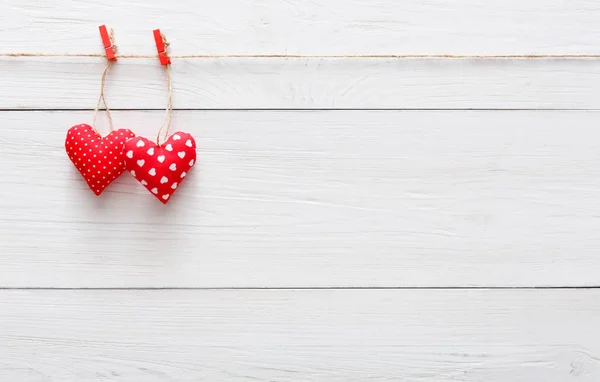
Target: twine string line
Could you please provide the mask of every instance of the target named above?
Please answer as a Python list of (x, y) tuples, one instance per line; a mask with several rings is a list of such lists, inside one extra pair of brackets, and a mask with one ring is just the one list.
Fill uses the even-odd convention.
[[(446, 59), (596, 59), (600, 58), (600, 54), (513, 54), (491, 55), (472, 55), (450, 54), (377, 54), (355, 55), (311, 55), (289, 54), (189, 54), (185, 55), (169, 55), (170, 58), (181, 59), (202, 58), (206, 59), (225, 58), (243, 58), (266, 59), (280, 58), (321, 59), (366, 59), (370, 58), (375, 59), (425, 59), (429, 58)], [(87, 53), (20, 53), (0, 53), (0, 57), (105, 57), (105, 54)], [(156, 59), (158, 55), (123, 54), (116, 57), (122, 59), (136, 58), (143, 59)]]
[(112, 116), (109, 108), (107, 104), (104, 92), (106, 75), (112, 63), (111, 61), (107, 60), (106, 65), (103, 72), (101, 80), (101, 84), (100, 93), (96, 107), (94, 111), (92, 127), (97, 134), (101, 136), (100, 132), (96, 129), (96, 122), (97, 114), (99, 110), (101, 101), (103, 102), (104, 106), (108, 119), (109, 125), (109, 133), (113, 131), (113, 125)]
[[(112, 116), (106, 100), (104, 92), (105, 86), (105, 82), (108, 71), (110, 67), (113, 62), (109, 60), (106, 60), (106, 64), (102, 74), (101, 80), (101, 84), (100, 93), (96, 107), (94, 111), (92, 127), (95, 132), (100, 136), (101, 136), (100, 132), (96, 129), (96, 122), (97, 114), (99, 110), (101, 101), (103, 102), (105, 110), (107, 114), (109, 125), (109, 133), (113, 131), (113, 125)], [(110, 29), (110, 36), (111, 42), (116, 53), (117, 47), (115, 43), (114, 29)]]
[[(168, 96), (167, 100), (167, 104), (165, 113), (165, 117), (157, 134), (156, 142), (160, 147), (160, 137), (163, 130), (164, 130), (163, 143), (167, 138), (171, 128), (172, 116), (173, 111), (172, 102), (172, 79), (170, 67), (170, 63), (166, 65), (164, 65), (167, 78)], [(165, 35), (161, 33), (162, 38), (165, 46), (165, 52), (167, 51), (170, 44), (167, 40)]]

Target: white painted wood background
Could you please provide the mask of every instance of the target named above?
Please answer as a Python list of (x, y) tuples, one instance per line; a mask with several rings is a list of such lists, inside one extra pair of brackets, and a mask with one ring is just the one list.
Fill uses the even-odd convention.
[[(0, 381), (490, 381), (600, 381), (600, 143), (600, 60), (187, 59), (173, 60), (175, 127), (196, 135), (200, 161), (190, 177), (165, 208), (130, 177), (123, 176), (98, 199), (90, 192), (64, 153), (63, 139), (68, 126), (91, 121), (99, 87), (102, 58), (0, 58)], [(332, 0), (325, 2), (290, 0), (129, 1), (5, 0), (0, 5), (0, 52), (102, 53), (96, 26), (104, 24), (114, 28), (121, 53), (154, 54), (153, 29), (159, 27), (170, 38), (172, 54), (446, 54), (600, 54), (600, 3), (589, 0), (452, 1)], [(149, 137), (161, 124), (166, 96), (164, 72), (154, 59), (121, 59), (109, 76), (106, 93), (117, 125)]]

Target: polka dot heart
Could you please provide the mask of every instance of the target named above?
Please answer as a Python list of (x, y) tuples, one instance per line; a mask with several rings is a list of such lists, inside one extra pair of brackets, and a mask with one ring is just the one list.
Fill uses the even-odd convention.
[(100, 195), (109, 184), (125, 171), (125, 163), (123, 150), (126, 140), (133, 138), (135, 136), (129, 129), (123, 129), (115, 130), (103, 138), (96, 133), (92, 127), (86, 124), (82, 124), (74, 126), (68, 130), (65, 145), (66, 151), (69, 157), (86, 181), (91, 190), (97, 195)]
[(126, 170), (130, 172), (135, 178), (159, 200), (164, 204), (168, 202), (175, 191), (179, 187), (190, 170), (194, 166), (196, 159), (196, 144), (194, 139), (189, 133), (176, 132), (165, 142), (159, 146), (155, 143), (143, 137), (137, 137), (126, 142), (124, 150)]

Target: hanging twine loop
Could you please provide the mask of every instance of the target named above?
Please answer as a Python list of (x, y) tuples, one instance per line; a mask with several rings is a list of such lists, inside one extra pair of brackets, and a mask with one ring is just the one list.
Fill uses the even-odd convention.
[[(172, 103), (172, 79), (170, 67), (170, 63), (164, 65), (163, 64), (167, 78), (168, 93), (167, 104), (165, 112), (165, 116), (157, 135), (156, 142), (160, 147), (160, 140), (161, 134), (164, 129), (163, 139), (162, 137), (163, 142), (167, 140), (171, 127), (173, 110)], [(161, 33), (161, 37), (163, 41), (165, 48), (165, 53), (166, 53), (170, 44), (167, 40), (165, 35)]]
[[(105, 67), (102, 74), (101, 80), (101, 84), (100, 93), (96, 107), (94, 111), (92, 127), (95, 132), (100, 136), (102, 136), (96, 127), (96, 122), (97, 114), (100, 109), (100, 103), (102, 102), (104, 105), (104, 109), (106, 112), (109, 124), (109, 133), (113, 131), (113, 122), (111, 113), (109, 108), (104, 94), (106, 77), (109, 69), (113, 63), (113, 61), (107, 59)], [(116, 51), (117, 47), (114, 43), (114, 32), (111, 28), (110, 33), (110, 37), (112, 44), (114, 50)]]

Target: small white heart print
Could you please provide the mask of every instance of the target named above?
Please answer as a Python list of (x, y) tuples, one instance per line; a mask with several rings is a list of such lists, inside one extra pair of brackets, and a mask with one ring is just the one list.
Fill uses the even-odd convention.
[(175, 171), (176, 169), (176, 164), (174, 163), (170, 165), (169, 168), (171, 171)]
[(155, 168), (151, 168), (148, 173), (150, 173), (148, 174), (152, 176), (156, 175), (156, 171)]
[(186, 146), (191, 147), (192, 147), (192, 143), (190, 139), (188, 139), (185, 144)]
[(176, 133), (173, 137), (173, 140), (179, 140), (182, 138), (177, 134)]
[(185, 156), (185, 152), (181, 151), (182, 152), (178, 152), (178, 155), (182, 160)]
[(165, 159), (165, 156), (163, 155), (161, 155), (157, 157), (157, 160), (161, 163), (163, 163)]
[(151, 191), (152, 193), (157, 194), (158, 192), (157, 188), (153, 188)]
[(175, 183), (173, 183), (171, 187), (172, 189), (176, 189), (178, 184), (177, 183), (176, 181)]
[(182, 172), (181, 174), (181, 178), (183, 178), (188, 174), (186, 172)]
[(161, 184), (167, 183), (168, 182), (168, 178), (164, 176), (163, 176), (160, 181)]
[(138, 166), (142, 167), (144, 165), (145, 161), (146, 160), (140, 159), (142, 160), (137, 160), (137, 162)]
[(165, 200), (167, 200), (168, 199), (170, 195), (168, 194), (166, 194), (161, 197)]
[(153, 155), (154, 153), (154, 148), (152, 148), (154, 147), (150, 148), (147, 152), (148, 155)]
[(166, 150), (168, 151), (172, 151), (173, 149), (171, 144), (167, 144), (165, 147)]
[(193, 166), (194, 164), (194, 160), (192, 159), (191, 161), (190, 159), (189, 166)]
[(139, 140), (136, 145), (138, 147), (143, 147), (145, 145), (143, 141), (141, 140)]
[(130, 172), (132, 176), (133, 174), (134, 178), (136, 175), (134, 170), (131, 170)]
[(129, 150), (126, 154), (127, 157), (131, 159), (133, 156), (133, 151), (131, 150)]
[(141, 184), (145, 186), (145, 185), (149, 184), (144, 180), (141, 180)]

